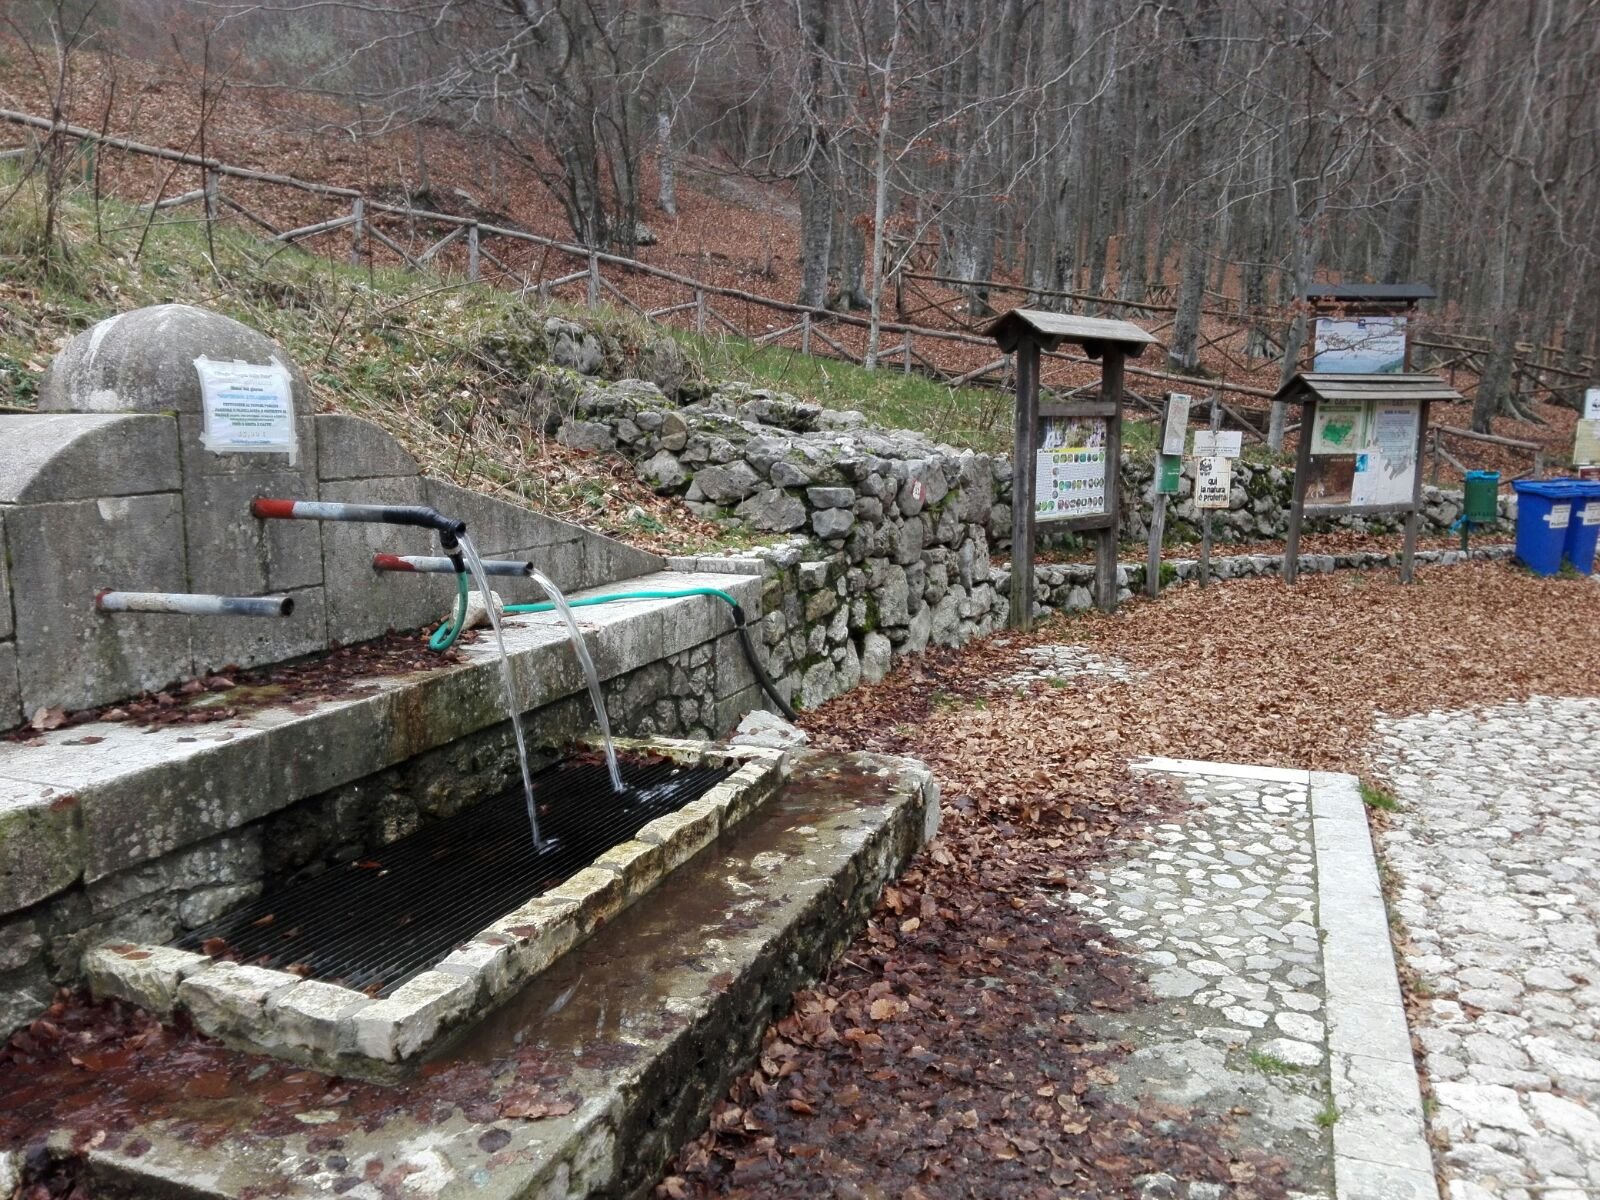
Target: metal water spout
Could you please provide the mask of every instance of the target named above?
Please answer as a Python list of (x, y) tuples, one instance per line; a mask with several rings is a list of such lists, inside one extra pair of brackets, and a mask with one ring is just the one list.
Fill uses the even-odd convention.
[(441, 545), (457, 572), (466, 571), (466, 565), (460, 554), (459, 539), (467, 530), (466, 522), (445, 516), (431, 507), (418, 505), (374, 505), (258, 497), (251, 502), (251, 514), (260, 519), (299, 519), (386, 524), (430, 528), (438, 533)]
[(246, 597), (200, 594), (103, 590), (95, 596), (95, 605), (99, 611), (109, 613), (156, 613), (201, 616), (287, 617), (295, 610), (293, 597), (282, 595)]

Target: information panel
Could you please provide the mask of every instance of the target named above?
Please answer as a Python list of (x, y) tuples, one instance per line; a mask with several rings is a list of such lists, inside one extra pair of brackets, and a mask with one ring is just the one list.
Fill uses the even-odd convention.
[(1313, 370), (1320, 372), (1364, 374), (1402, 372), (1405, 367), (1406, 345), (1406, 318), (1399, 316), (1351, 318), (1317, 317)]
[(1195, 506), (1200, 509), (1225, 509), (1229, 507), (1231, 488), (1231, 458), (1218, 455), (1197, 457), (1196, 464), (1194, 498)]
[(1107, 514), (1107, 419), (1099, 417), (1041, 417), (1039, 448), (1036, 455), (1035, 514), (1037, 520), (1068, 519)]
[(1356, 404), (1317, 403), (1312, 425), (1311, 468), (1307, 478), (1306, 501), (1311, 504), (1367, 506), (1409, 504), (1413, 497), (1417, 463), (1420, 410), (1419, 404), (1370, 401)]

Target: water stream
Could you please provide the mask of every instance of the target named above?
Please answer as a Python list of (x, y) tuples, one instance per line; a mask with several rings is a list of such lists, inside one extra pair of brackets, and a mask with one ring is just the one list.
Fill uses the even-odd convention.
[(604, 700), (597, 673), (574, 615), (563, 594), (549, 578), (537, 570), (532, 570), (531, 577), (546, 593), (557, 611), (565, 621), (576, 656), (584, 673), (602, 739), (610, 779), (614, 792), (621, 794), (625, 789), (610, 731)]
[(502, 682), (515, 739), (534, 847), (542, 851), (544, 843), (540, 833), (537, 812), (529, 771), (527, 753), (520, 715), (520, 702), (503, 638), (500, 617), (493, 602), (493, 597), (481, 559), (468, 535), (463, 533), (458, 537), (462, 556), (486, 607), (488, 616), (498, 647)]
[[(500, 615), (492, 603), (492, 594), (481, 558), (467, 534), (459, 538), (462, 556), (477, 589), (484, 600), (499, 652), (501, 676), (514, 733), (532, 833), (536, 848), (544, 849), (530, 780), (526, 747), (520, 716), (521, 705), (503, 638)], [(563, 618), (577, 659), (584, 675), (602, 739), (609, 777), (614, 792), (621, 794), (625, 789), (612, 739), (598, 675), (575, 617), (562, 592), (546, 575), (534, 569), (530, 576), (546, 593), (555, 609)]]

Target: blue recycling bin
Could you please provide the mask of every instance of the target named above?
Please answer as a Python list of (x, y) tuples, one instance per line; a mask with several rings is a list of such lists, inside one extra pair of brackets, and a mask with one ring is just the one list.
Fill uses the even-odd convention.
[(1579, 481), (1557, 479), (1533, 481), (1514, 481), (1513, 486), (1518, 496), (1515, 551), (1517, 559), (1538, 575), (1554, 576), (1560, 570), (1569, 527), (1572, 523), (1574, 509), (1584, 498), (1578, 493)]
[(1600, 482), (1589, 480), (1572, 480), (1575, 493), (1573, 510), (1564, 541), (1563, 556), (1577, 570), (1586, 575), (1593, 573), (1597, 542), (1600, 538)]

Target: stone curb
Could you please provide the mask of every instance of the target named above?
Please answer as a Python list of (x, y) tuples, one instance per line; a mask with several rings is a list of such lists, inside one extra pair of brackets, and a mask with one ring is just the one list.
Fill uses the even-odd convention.
[(1316, 869), (1317, 924), (1321, 937), (1331, 1092), (1337, 1117), (1332, 1126), (1335, 1200), (1440, 1200), (1427, 1137), (1419, 1085), (1372, 842), (1356, 776), (1347, 774), (1167, 758), (1144, 758), (1129, 763), (1134, 770), (1301, 784), (1308, 788)]
[(1323, 932), (1323, 955), (1334, 1103), (1339, 1115), (1333, 1126), (1337, 1200), (1438, 1200), (1439, 1193), (1426, 1132), (1422, 1100), (1374, 851), (1357, 778), (1345, 773), (1311, 772), (1310, 792), (1316, 862), (1319, 924)]

